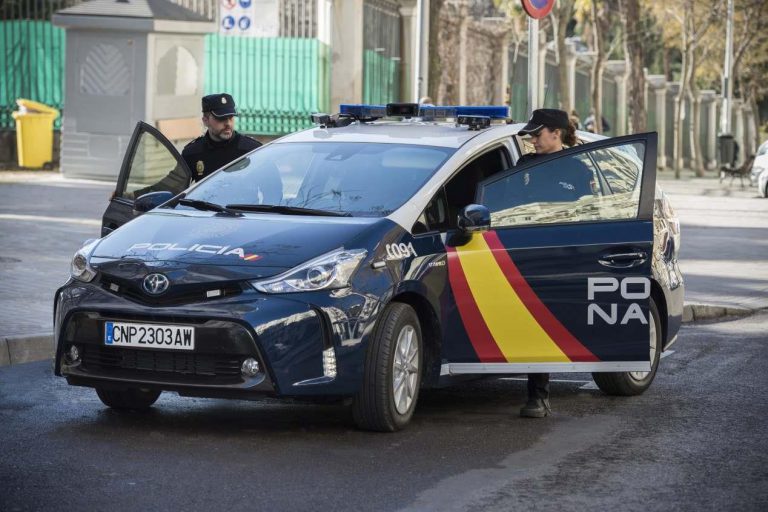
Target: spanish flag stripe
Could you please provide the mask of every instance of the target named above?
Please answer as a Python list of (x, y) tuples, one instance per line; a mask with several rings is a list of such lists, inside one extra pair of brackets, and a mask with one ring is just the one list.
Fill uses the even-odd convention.
[(494, 230), (484, 233), (484, 237), (497, 263), (511, 286), (533, 316), (549, 336), (572, 361), (579, 362), (592, 362), (600, 360), (580, 343), (552, 313), (536, 294), (519, 271)]
[(496, 261), (486, 241), (481, 234), (475, 234), (468, 243), (456, 249), (468, 286), (485, 323), (501, 351), (509, 362), (571, 362), (567, 356), (540, 325), (537, 320), (530, 312), (509, 282)]
[(507, 360), (493, 338), (473, 297), (469, 287), (455, 248), (447, 246), (447, 254), (449, 279), (461, 319), (480, 362), (506, 362)]

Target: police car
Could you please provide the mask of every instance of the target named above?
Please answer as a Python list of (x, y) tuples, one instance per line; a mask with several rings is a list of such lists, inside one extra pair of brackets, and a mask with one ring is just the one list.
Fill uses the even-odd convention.
[[(527, 143), (516, 135), (523, 125), (510, 122), (507, 107), (439, 107), (392, 104), (384, 106), (343, 104), (339, 115), (313, 115), (316, 127), (281, 138), (250, 153), (183, 191), (182, 180), (162, 180), (170, 172), (189, 172), (173, 146), (151, 127), (140, 122), (129, 146), (112, 203), (104, 217), (104, 237), (86, 244), (73, 256), (70, 280), (55, 293), (55, 371), (73, 385), (94, 387), (103, 403), (118, 410), (150, 407), (164, 390), (197, 397), (255, 398), (262, 396), (351, 398), (354, 421), (362, 429), (391, 432), (406, 426), (415, 411), (420, 389), (450, 384), (467, 377), (542, 372), (591, 372), (600, 389), (614, 395), (639, 395), (652, 383), (662, 352), (675, 341), (682, 317), (683, 281), (678, 265), (679, 225), (668, 201), (655, 185), (656, 133), (607, 138), (581, 132), (582, 144), (515, 166)], [(576, 165), (593, 171), (587, 193), (554, 196), (538, 180), (575, 191), (567, 170)], [(132, 193), (156, 182), (177, 183), (178, 188), (133, 197)], [(262, 187), (278, 178), (280, 193)]]

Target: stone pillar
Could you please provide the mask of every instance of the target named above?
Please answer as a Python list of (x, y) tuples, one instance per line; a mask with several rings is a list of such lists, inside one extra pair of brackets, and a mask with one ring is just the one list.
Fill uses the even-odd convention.
[(467, 6), (463, 3), (460, 8), (460, 17), (461, 19), (459, 33), (459, 92), (459, 104), (462, 105), (466, 104), (467, 96), (467, 44), (468, 30), (470, 18)]
[(500, 38), (498, 48), (499, 70), (498, 85), (494, 97), (494, 103), (497, 105), (508, 105), (510, 100), (508, 97), (509, 77), (509, 55), (508, 51), (510, 42), (510, 36), (509, 32), (504, 32)]
[(743, 164), (746, 146), (744, 127), (744, 108), (743, 101), (734, 99), (732, 101), (734, 117), (733, 124), (733, 134), (735, 139), (739, 146), (736, 159), (736, 166)]
[(418, 47), (419, 41), (417, 40), (418, 28), (418, 21), (417, 0), (401, 0), (401, 6), (399, 10), (402, 22), (401, 75), (401, 93), (402, 101), (407, 102), (418, 102), (419, 98), (414, 96), (418, 85), (414, 80), (418, 80), (416, 60), (418, 55)]
[(332, 9), (331, 80), (331, 99), (330, 112), (338, 112), (340, 103), (362, 103), (363, 89), (363, 0), (334, 0)]
[(628, 69), (624, 60), (611, 60), (606, 63), (606, 69), (611, 73), (613, 78), (617, 85), (616, 125), (615, 134), (617, 136), (626, 135), (628, 123), (627, 120), (628, 102), (627, 91)]
[(715, 149), (717, 128), (715, 125), (716, 121), (713, 118), (713, 112), (712, 105), (715, 100), (715, 90), (703, 90), (699, 92), (697, 106), (699, 109), (699, 116), (702, 127), (704, 131), (704, 142), (701, 148), (701, 155), (703, 166), (707, 169), (712, 169), (716, 164)]
[(648, 101), (648, 105), (654, 104), (656, 123), (656, 130), (658, 135), (657, 164), (659, 168), (664, 168), (668, 165), (665, 151), (666, 143), (666, 79), (664, 75), (647, 75), (647, 86), (649, 90)]
[[(568, 113), (575, 109), (576, 101), (575, 102), (576, 86), (576, 69), (577, 57), (575, 45), (571, 40), (566, 43), (566, 54), (564, 57), (567, 70), (568, 88), (571, 104), (566, 106)], [(580, 115), (584, 115), (582, 112)]]
[(710, 104), (708, 110), (708, 125), (710, 128), (708, 135), (708, 144), (711, 149), (710, 158), (707, 165), (708, 169), (717, 169), (717, 135), (719, 130), (717, 113), (718, 111), (718, 106), (722, 101), (721, 95), (715, 95), (712, 102)]

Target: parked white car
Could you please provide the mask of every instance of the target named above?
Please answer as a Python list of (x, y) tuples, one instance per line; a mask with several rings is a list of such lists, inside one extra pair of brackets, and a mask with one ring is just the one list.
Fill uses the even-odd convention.
[(750, 181), (753, 186), (757, 186), (760, 193), (761, 197), (768, 197), (768, 172), (764, 172), (768, 169), (768, 140), (765, 140), (758, 149), (750, 174)]

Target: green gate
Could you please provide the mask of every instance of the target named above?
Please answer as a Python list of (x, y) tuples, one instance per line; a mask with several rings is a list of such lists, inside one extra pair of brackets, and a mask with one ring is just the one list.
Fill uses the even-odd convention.
[(328, 112), (330, 95), (329, 84), (330, 58), (328, 46), (314, 38), (251, 38), (216, 35), (206, 36), (206, 47), (205, 93), (228, 92), (233, 95), (238, 106), (238, 130), (247, 133), (271, 135), (281, 135), (311, 126), (310, 117), (311, 112)]
[(383, 104), (400, 101), (400, 71), (401, 67), (400, 48), (400, 17), (397, 4), (389, 0), (364, 0), (364, 18), (363, 89), (363, 102), (369, 104)]

